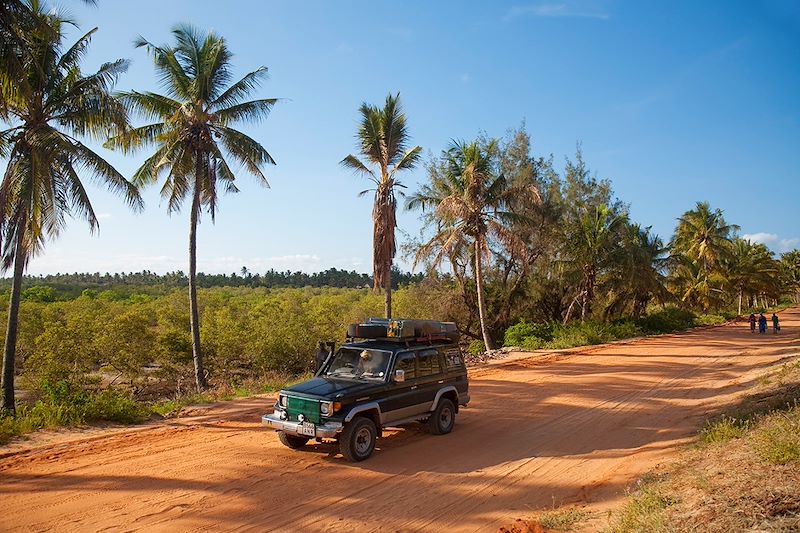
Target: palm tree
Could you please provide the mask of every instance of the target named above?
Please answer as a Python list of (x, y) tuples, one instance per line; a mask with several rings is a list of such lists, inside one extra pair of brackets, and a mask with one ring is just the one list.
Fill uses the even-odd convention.
[[(385, 314), (388, 319), (392, 316), (391, 298), (392, 294), (391, 275), (393, 261), (396, 251), (395, 237), (396, 219), (396, 203), (395, 188), (405, 187), (397, 180), (396, 175), (399, 171), (413, 169), (418, 161), (422, 149), (418, 146), (407, 149), (409, 136), (406, 127), (406, 118), (402, 110), (399, 94), (388, 95), (382, 109), (363, 102), (360, 108), (361, 120), (356, 137), (358, 141), (360, 153), (364, 158), (364, 162), (352, 153), (341, 161), (342, 165), (358, 173), (365, 175), (375, 186), (373, 213), (373, 286), (375, 291), (385, 288)], [(368, 189), (358, 194), (361, 196), (374, 189)], [(375, 166), (375, 170), (370, 169), (367, 164)]]
[(445, 258), (452, 260), (466, 252), (473, 258), (479, 317), (482, 337), (486, 350), (494, 348), (488, 329), (483, 284), (483, 261), (490, 256), (490, 240), (502, 242), (509, 248), (522, 245), (517, 236), (509, 227), (510, 223), (521, 218), (506, 209), (511, 199), (520, 195), (528, 195), (538, 199), (538, 191), (530, 184), (523, 189), (510, 187), (503, 175), (498, 172), (492, 154), (496, 153), (496, 141), (492, 140), (484, 145), (478, 142), (455, 142), (443, 153), (444, 172), (431, 172), (430, 181), (408, 199), (407, 208), (429, 210), (431, 220), (436, 226), (437, 232), (429, 241), (421, 246), (416, 255), (416, 261), (428, 258), (432, 268), (441, 264)]
[(69, 49), (63, 50), (63, 19), (37, 2), (31, 2), (31, 12), (37, 22), (36, 28), (47, 27), (27, 34), (25, 38), (28, 57), (23, 63), (24, 71), (13, 80), (13, 87), (7, 83), (2, 84), (2, 97), (11, 127), (0, 132), (0, 155), (9, 161), (0, 189), (0, 227), (3, 231), (3, 268), (13, 267), (14, 271), (3, 360), (3, 409), (14, 410), (14, 366), (21, 281), (28, 260), (42, 250), (47, 240), (56, 238), (65, 226), (67, 214), (87, 219), (93, 232), (99, 224), (78, 171), (87, 171), (111, 190), (124, 196), (131, 207), (141, 209), (142, 202), (137, 189), (107, 162), (77, 138), (83, 136), (104, 137), (111, 129), (127, 127), (127, 115), (124, 107), (113, 98), (110, 91), (119, 75), (127, 69), (128, 61), (120, 60), (103, 64), (96, 73), (85, 75), (80, 71), (80, 62), (88, 48), (94, 29), (84, 35)]
[(763, 293), (779, 291), (778, 280), (779, 264), (773, 259), (772, 254), (764, 244), (757, 244), (741, 238), (737, 238), (733, 241), (730, 254), (724, 264), (725, 276), (730, 286), (734, 289), (738, 303), (738, 315), (742, 313), (743, 296), (747, 293), (751, 299)]
[(206, 209), (214, 222), (218, 201), (218, 184), (227, 192), (238, 192), (234, 175), (222, 150), (268, 188), (268, 182), (260, 167), (266, 164), (275, 164), (273, 158), (256, 140), (229, 126), (240, 121), (256, 122), (266, 117), (277, 99), (245, 100), (267, 74), (266, 67), (259, 67), (231, 85), (231, 54), (224, 38), (213, 33), (203, 35), (190, 26), (180, 25), (171, 30), (176, 42), (174, 46), (155, 46), (140, 36), (136, 43), (137, 47), (145, 47), (153, 56), (155, 67), (167, 94), (131, 91), (119, 94), (121, 101), (132, 110), (153, 123), (135, 128), (108, 141), (107, 146), (129, 152), (155, 144), (156, 150), (135, 172), (132, 182), (140, 186), (149, 185), (164, 177), (161, 194), (167, 201), (168, 213), (177, 212), (186, 198), (191, 196), (189, 243), (190, 322), (197, 391), (203, 390), (208, 386), (200, 343), (199, 318), (196, 284), (196, 233), (202, 208)]
[(643, 227), (636, 223), (627, 223), (623, 229), (619, 259), (613, 267), (609, 282), (613, 294), (606, 311), (609, 314), (620, 310), (629, 304), (633, 317), (637, 318), (645, 311), (648, 304), (654, 297), (663, 301), (667, 299), (666, 280), (664, 273), (667, 266), (667, 249), (657, 235), (651, 233), (651, 227)]
[(674, 252), (685, 256), (691, 260), (699, 263), (701, 269), (707, 272), (715, 268), (730, 252), (732, 234), (739, 230), (739, 226), (727, 224), (720, 209), (712, 210), (708, 202), (698, 202), (695, 209), (686, 212), (679, 219), (671, 246)]
[[(581, 320), (585, 319), (590, 313), (595, 294), (595, 287), (599, 270), (610, 258), (614, 251), (619, 250), (621, 231), (627, 221), (627, 215), (615, 213), (612, 209), (602, 203), (592, 209), (586, 209), (579, 219), (577, 229), (568, 240), (569, 255), (574, 258), (575, 262), (581, 265), (582, 275), (579, 297), (581, 304)], [(565, 324), (569, 319), (571, 314), (569, 309), (564, 320)]]

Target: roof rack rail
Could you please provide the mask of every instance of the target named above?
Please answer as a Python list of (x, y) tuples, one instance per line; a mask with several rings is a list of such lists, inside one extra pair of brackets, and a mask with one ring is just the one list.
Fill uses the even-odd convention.
[(350, 338), (377, 339), (393, 341), (409, 341), (413, 340), (422, 341), (443, 340), (458, 341), (459, 335), (455, 323), (430, 320), (408, 319), (391, 319), (371, 317), (360, 324), (349, 324), (346, 335)]

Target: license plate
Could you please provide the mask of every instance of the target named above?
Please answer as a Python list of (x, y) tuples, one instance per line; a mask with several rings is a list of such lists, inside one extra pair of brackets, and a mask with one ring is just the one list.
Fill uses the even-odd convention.
[(308, 422), (302, 422), (298, 427), (298, 433), (302, 435), (313, 437), (315, 436), (315, 424)]

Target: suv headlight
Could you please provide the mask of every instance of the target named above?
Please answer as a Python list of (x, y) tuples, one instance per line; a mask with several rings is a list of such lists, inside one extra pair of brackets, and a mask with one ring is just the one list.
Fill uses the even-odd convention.
[(334, 414), (338, 410), (342, 407), (340, 402), (323, 401), (320, 404), (320, 414), (324, 416), (330, 416)]
[(285, 409), (287, 406), (287, 395), (283, 394), (279, 394), (279, 405), (280, 407)]

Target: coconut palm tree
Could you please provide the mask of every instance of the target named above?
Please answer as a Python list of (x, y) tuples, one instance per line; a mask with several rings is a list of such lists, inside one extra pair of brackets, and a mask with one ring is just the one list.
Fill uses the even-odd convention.
[(679, 219), (671, 246), (673, 253), (681, 254), (693, 261), (698, 262), (701, 269), (707, 272), (715, 268), (730, 252), (732, 235), (740, 228), (736, 225), (727, 224), (720, 209), (712, 210), (708, 202), (698, 202), (694, 210), (687, 211)]
[(0, 227), (3, 231), (3, 268), (13, 267), (13, 279), (3, 360), (3, 408), (14, 410), (14, 366), (21, 281), (28, 260), (42, 250), (48, 240), (56, 238), (65, 226), (67, 214), (88, 220), (91, 232), (97, 230), (99, 223), (80, 175), (86, 172), (113, 191), (122, 195), (132, 208), (141, 209), (142, 202), (136, 188), (100, 156), (81, 142), (80, 137), (104, 138), (111, 129), (128, 127), (126, 109), (113, 98), (110, 92), (118, 76), (127, 69), (128, 61), (120, 60), (103, 64), (96, 73), (85, 75), (80, 71), (80, 64), (96, 28), (87, 33), (68, 49), (63, 49), (65, 19), (36, 2), (30, 2), (31, 13), (36, 19), (35, 30), (26, 34), (27, 58), (23, 63), (24, 70), (10, 83), (2, 83), (2, 99), (6, 109), (9, 128), (0, 132), (0, 155), (9, 161), (0, 188)]
[(423, 185), (418, 192), (409, 197), (406, 208), (427, 210), (437, 231), (433, 237), (418, 249), (416, 261), (426, 259), (432, 268), (446, 260), (469, 254), (473, 260), (481, 334), (486, 349), (493, 349), (493, 343), (487, 327), (483, 274), (484, 260), (490, 257), (490, 241), (494, 240), (512, 248), (524, 245), (508, 225), (521, 218), (507, 209), (511, 199), (525, 194), (538, 199), (538, 192), (532, 184), (522, 188), (510, 187), (503, 175), (498, 172), (493, 156), (496, 152), (496, 141), (492, 140), (487, 143), (471, 142), (454, 142), (443, 154), (444, 172), (431, 172), (429, 184)]
[[(567, 239), (568, 254), (577, 264), (581, 265), (582, 275), (579, 294), (573, 302), (580, 300), (581, 306), (581, 320), (585, 319), (590, 314), (595, 295), (595, 288), (599, 270), (610, 260), (613, 253), (619, 249), (621, 240), (621, 231), (627, 221), (627, 215), (617, 213), (608, 206), (602, 204), (585, 210), (579, 218), (577, 230)], [(565, 324), (569, 319), (571, 314), (569, 309), (564, 320)]]
[(751, 242), (737, 237), (732, 244), (730, 253), (722, 265), (728, 285), (734, 290), (738, 305), (738, 315), (742, 313), (743, 296), (748, 295), (751, 301), (759, 295), (776, 293), (780, 295), (779, 278), (779, 263), (773, 258), (772, 253), (764, 244)]
[[(422, 149), (418, 146), (407, 148), (409, 137), (406, 126), (406, 117), (401, 108), (399, 93), (395, 95), (389, 94), (382, 109), (365, 103), (360, 106), (361, 121), (356, 136), (363, 161), (354, 155), (348, 155), (340, 163), (344, 166), (367, 177), (375, 185), (375, 189), (369, 189), (361, 192), (359, 196), (374, 190), (373, 221), (373, 286), (376, 291), (382, 287), (385, 291), (385, 314), (388, 319), (392, 316), (391, 298), (392, 294), (391, 273), (396, 250), (395, 238), (396, 218), (396, 189), (405, 187), (397, 179), (397, 172), (413, 169), (418, 161)], [(373, 165), (375, 169), (370, 169), (368, 165)]]
[(646, 309), (649, 302), (654, 298), (666, 300), (669, 294), (666, 288), (667, 249), (657, 235), (651, 233), (651, 227), (643, 227), (636, 223), (627, 223), (621, 233), (621, 248), (612, 270), (608, 283), (611, 295), (606, 311), (607, 316), (620, 311), (629, 305), (633, 317), (638, 318)]
[(252, 138), (230, 126), (237, 122), (256, 122), (265, 118), (277, 99), (245, 100), (267, 74), (266, 67), (260, 67), (232, 84), (231, 55), (224, 38), (213, 33), (202, 34), (192, 26), (178, 25), (172, 31), (175, 45), (156, 46), (141, 37), (136, 41), (136, 46), (146, 48), (153, 57), (156, 71), (166, 91), (166, 95), (135, 91), (120, 93), (120, 99), (130, 110), (153, 122), (130, 130), (109, 140), (105, 146), (129, 152), (153, 145), (157, 149), (136, 171), (132, 180), (137, 186), (146, 186), (164, 178), (161, 193), (166, 200), (168, 213), (178, 212), (186, 198), (190, 198), (189, 263), (190, 322), (196, 383), (199, 392), (207, 387), (200, 337), (196, 282), (196, 234), (202, 208), (206, 209), (213, 223), (218, 205), (218, 186), (226, 192), (238, 192), (234, 174), (225, 156), (240, 164), (264, 186), (269, 186), (261, 167), (275, 162), (264, 147)]

